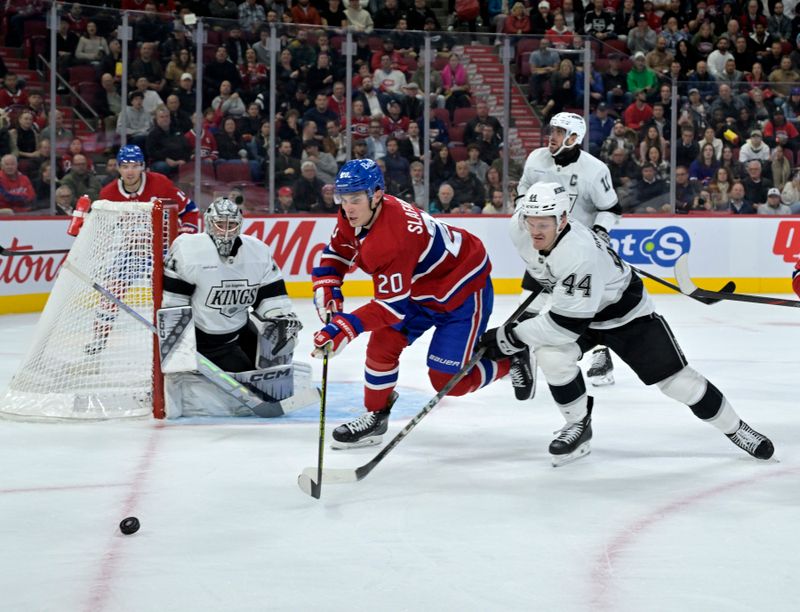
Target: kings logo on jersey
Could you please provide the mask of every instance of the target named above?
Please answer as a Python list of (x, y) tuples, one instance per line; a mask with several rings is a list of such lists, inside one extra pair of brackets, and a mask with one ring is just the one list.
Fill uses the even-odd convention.
[(223, 280), (220, 285), (213, 286), (209, 292), (205, 303), (208, 308), (217, 310), (223, 315), (227, 317), (232, 317), (241, 311), (246, 309), (254, 303), (257, 297), (258, 285), (249, 285), (245, 279), (238, 280)]
[(671, 267), (682, 254), (689, 252), (691, 245), (690, 235), (681, 227), (670, 225), (655, 230), (650, 229), (614, 228), (609, 232), (612, 246), (624, 261), (634, 265), (653, 264), (665, 267)]

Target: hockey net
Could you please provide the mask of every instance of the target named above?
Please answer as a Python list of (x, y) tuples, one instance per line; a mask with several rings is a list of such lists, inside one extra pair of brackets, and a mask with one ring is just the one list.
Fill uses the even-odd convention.
[[(0, 414), (27, 419), (108, 419), (152, 415), (163, 419), (163, 382), (158, 363), (156, 337), (144, 325), (78, 277), (68, 267), (62, 267), (35, 331), (28, 351), (0, 402)], [(127, 203), (99, 201), (94, 204), (67, 257), (69, 263), (152, 323), (161, 301), (161, 283), (164, 254), (176, 231), (175, 208), (158, 203)]]

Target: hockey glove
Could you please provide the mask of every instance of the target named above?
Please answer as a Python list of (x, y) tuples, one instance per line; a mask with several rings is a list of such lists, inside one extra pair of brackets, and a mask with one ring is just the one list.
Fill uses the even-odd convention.
[(322, 358), (326, 354), (329, 356), (334, 356), (341, 352), (347, 344), (364, 331), (361, 321), (355, 316), (351, 314), (341, 314), (333, 317), (328, 324), (315, 334), (313, 341), (315, 347), (311, 355), (313, 358)]
[(610, 245), (611, 243), (610, 235), (606, 229), (599, 225), (595, 225), (591, 228), (594, 232), (606, 245)]
[(514, 334), (513, 329), (517, 323), (513, 323), (496, 328), (491, 329), (485, 332), (478, 341), (477, 348), (481, 348), (485, 349), (484, 356), (495, 361), (515, 354), (525, 349), (527, 345), (523, 342)]
[(343, 281), (341, 277), (332, 273), (319, 276), (317, 276), (315, 268), (313, 275), (312, 287), (314, 303), (319, 317), (321, 321), (326, 322), (328, 313), (335, 313), (342, 312), (343, 308), (343, 295), (340, 288)]

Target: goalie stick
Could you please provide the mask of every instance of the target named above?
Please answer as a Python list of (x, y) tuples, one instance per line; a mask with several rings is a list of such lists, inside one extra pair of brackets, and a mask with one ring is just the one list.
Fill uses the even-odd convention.
[(0, 245), (0, 256), (13, 256), (36, 255), (64, 254), (69, 253), (69, 249), (40, 250), (10, 250)]
[[(305, 394), (301, 397), (292, 397), (275, 402), (267, 402), (258, 397), (242, 384), (201, 354), (196, 352), (198, 372), (210, 382), (249, 409), (256, 415), (262, 417), (276, 417), (285, 414), (309, 404), (310, 402)], [(158, 333), (155, 325), (116, 296), (111, 291), (95, 282), (87, 275), (68, 260), (62, 265), (83, 282), (94, 289), (142, 324), (154, 334)]]
[[(338, 484), (356, 482), (365, 478), (414, 428), (449, 392), (477, 363), (483, 355), (484, 349), (478, 349), (469, 360), (445, 385), (405, 426), (374, 458), (365, 464), (355, 469), (337, 469), (325, 468), (321, 470), (321, 480), (319, 466), (306, 468), (298, 477), (298, 486), (305, 492), (310, 494), (314, 487), (321, 487), (322, 483)], [(533, 301), (538, 294), (532, 292), (518, 307), (504, 323), (505, 326), (516, 321)]]
[(800, 307), (800, 301), (792, 299), (776, 298), (744, 294), (722, 293), (698, 288), (692, 280), (689, 272), (688, 263), (688, 254), (682, 254), (675, 263), (675, 275), (679, 285), (681, 293), (690, 297), (696, 298), (709, 298), (772, 305), (790, 307)]

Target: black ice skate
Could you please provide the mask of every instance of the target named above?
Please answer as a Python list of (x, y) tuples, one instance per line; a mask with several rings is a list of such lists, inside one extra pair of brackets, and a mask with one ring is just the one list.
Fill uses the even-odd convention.
[(590, 441), (592, 437), (591, 418), (593, 399), (590, 395), (587, 399), (587, 413), (582, 420), (574, 423), (568, 423), (558, 431), (558, 435), (551, 443), (549, 447), (553, 466), (556, 467), (570, 463), (590, 453)]
[(771, 441), (765, 436), (754, 430), (744, 421), (740, 421), (739, 429), (732, 434), (727, 434), (727, 437), (736, 445), (744, 450), (753, 457), (763, 460), (770, 459), (774, 452), (774, 447)]
[(593, 386), (602, 386), (614, 384), (613, 365), (608, 347), (599, 347), (594, 350), (592, 354), (592, 364), (587, 372), (587, 376)]
[(509, 372), (516, 399), (522, 401), (529, 400), (534, 397), (536, 389), (536, 365), (535, 360), (532, 356), (532, 351), (525, 349), (511, 357), (511, 363)]
[(335, 449), (348, 449), (380, 444), (383, 435), (387, 430), (391, 408), (398, 398), (398, 394), (393, 391), (388, 399), (386, 408), (380, 411), (369, 412), (352, 421), (341, 425), (334, 429), (332, 436), (333, 440), (331, 447)]

